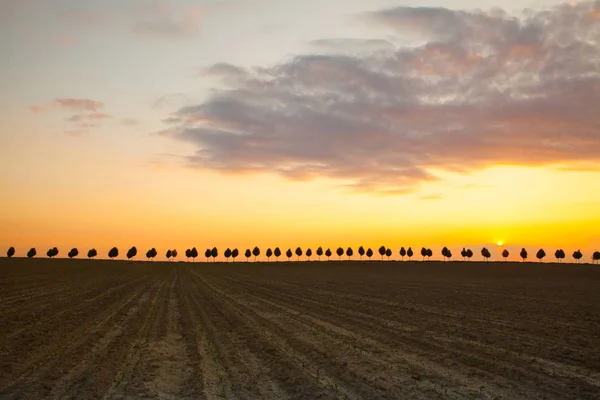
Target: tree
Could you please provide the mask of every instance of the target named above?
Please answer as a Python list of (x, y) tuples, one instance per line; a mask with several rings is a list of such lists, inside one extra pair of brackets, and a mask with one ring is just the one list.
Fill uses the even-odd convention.
[(562, 249), (561, 251), (561, 249), (557, 249), (555, 252), (555, 256), (556, 260), (560, 263), (561, 257), (562, 259), (561, 254)]
[(57, 248), (55, 246), (47, 251), (47, 256), (50, 258), (52, 258), (58, 255), (59, 252)]
[(229, 248), (227, 248), (224, 253), (225, 259), (226, 257), (227, 262), (229, 262), (229, 258), (231, 257), (231, 249)]
[(211, 255), (213, 259), (213, 263), (215, 261), (217, 256), (218, 256), (218, 249), (215, 247), (213, 247), (211, 251)]
[(526, 249), (524, 248), (523, 247), (520, 253), (520, 256), (522, 259), (524, 263), (525, 261), (526, 260), (528, 255)]
[(485, 261), (489, 261), (488, 260), (491, 256), (491, 255), (490, 251), (486, 248), (484, 247), (481, 251), (482, 256), (484, 257)]
[(91, 259), (97, 256), (97, 252), (96, 249), (93, 248), (88, 251), (87, 257)]
[(212, 255), (211, 249), (207, 249), (209, 248), (206, 249), (204, 254), (207, 262), (209, 262), (209, 260)]
[(69, 251), (68, 256), (70, 258), (78, 257), (79, 253), (77, 248), (73, 248)]
[(362, 261), (362, 258), (365, 254), (365, 248), (364, 250), (363, 246), (360, 246), (358, 250), (359, 256), (360, 254), (360, 258)]
[(538, 258), (538, 260), (542, 261), (542, 260), (546, 255), (545, 251), (542, 249), (540, 249), (536, 254), (536, 258)]
[(593, 254), (592, 258), (596, 263), (597, 264), (599, 263), (600, 259), (600, 251), (595, 251)]
[(239, 250), (236, 248), (235, 247), (232, 251), (231, 255), (234, 262), (235, 262), (235, 260), (239, 255)]
[(386, 252), (386, 248), (385, 246), (381, 246), (378, 250), (378, 251), (381, 256), (382, 261), (383, 259), (383, 258)]
[(312, 250), (309, 248), (307, 249), (305, 254), (306, 254), (308, 260), (310, 261), (310, 257), (312, 256)]
[(347, 251), (346, 249), (346, 254), (348, 257), (349, 260), (352, 257), (353, 253), (353, 249), (350, 247), (348, 247)]
[(386, 251), (386, 255), (388, 258), (388, 262), (392, 254), (392, 250), (389, 248), (387, 248)]
[(452, 254), (451, 250), (448, 249), (447, 252), (447, 258), (450, 259), (451, 259), (453, 255)]
[(276, 247), (274, 251), (274, 255), (275, 255), (277, 262), (278, 260), (278, 259), (281, 255), (281, 250), (278, 248), (280, 247)]
[(502, 257), (504, 258), (505, 262), (509, 256), (509, 251), (506, 249), (504, 249), (502, 253)]
[(448, 253), (449, 251), (447, 247), (443, 247), (441, 254), (443, 255), (443, 259), (445, 262), (446, 258), (447, 256), (448, 258)]
[(427, 258), (428, 252), (426, 248), (422, 247), (421, 252), (422, 258), (423, 256), (423, 262), (425, 259), (426, 256)]
[(573, 253), (573, 258), (577, 261), (575, 262), (579, 263), (581, 258), (582, 258), (582, 254), (580, 250), (578, 250)]
[(246, 257), (248, 263), (250, 256), (251, 258), (252, 253), (250, 249), (246, 249), (245, 253), (245, 257)]
[(117, 248), (115, 247), (113, 247), (109, 252), (108, 254), (109, 258), (113, 259), (117, 257), (119, 253)]
[(270, 260), (270, 258), (273, 254), (272, 250), (270, 249), (272, 248), (268, 248), (266, 252), (266, 256), (268, 260), (269, 262)]
[(332, 257), (332, 252), (330, 248), (328, 248), (325, 253), (325, 254), (328, 259), (329, 262), (331, 255)]
[[(147, 251), (146, 256), (148, 259), (152, 259), (153, 260), (157, 255), (157, 250), (155, 248), (151, 248), (151, 249)], [(193, 250), (192, 251), (193, 253)], [(193, 257), (193, 254), (192, 255)]]
[(409, 262), (410, 260), (411, 259), (413, 255), (413, 251), (411, 247), (409, 247), (409, 249), (407, 251), (407, 255), (409, 258)]
[(174, 259), (176, 258), (178, 254), (176, 249), (173, 249), (171, 253), (172, 258)]
[(298, 262), (301, 255), (302, 257), (302, 249), (300, 247), (297, 247), (296, 251), (295, 249), (295, 253), (298, 257)]
[(341, 258), (344, 253), (344, 251), (342, 247), (339, 247), (336, 251), (336, 253), (339, 257), (340, 261), (341, 259)]
[(191, 259), (192, 257), (193, 262), (195, 262), (195, 257), (196, 259), (199, 255), (197, 250), (194, 246), (190, 251)]
[(319, 262), (321, 258), (321, 257), (323, 254), (323, 250), (321, 246), (320, 245), (316, 251), (317, 256), (319, 257)]
[(466, 255), (469, 260), (473, 257), (473, 253), (471, 249), (467, 249), (466, 254)]
[(370, 248), (368, 248), (366, 254), (369, 260), (370, 260), (373, 255), (374, 254), (372, 249)]
[(461, 254), (461, 255), (463, 259), (463, 261), (465, 260), (467, 253), (466, 249), (463, 247), (460, 254)]
[(15, 251), (14, 247), (10, 247), (7, 252), (7, 257), (10, 258), (14, 256), (15, 252)]
[(292, 249), (289, 249), (286, 251), (286, 255), (288, 259), (288, 263), (289, 262), (293, 254), (291, 250)]
[(254, 256), (254, 260), (256, 263), (256, 259), (260, 254), (260, 249), (258, 247), (254, 247), (253, 251), (252, 249), (252, 253)]
[(189, 259), (191, 258), (191, 249), (186, 249), (185, 254), (187, 260), (189, 263)]
[(172, 252), (169, 248), (169, 251), (168, 249), (166, 253), (166, 257), (169, 261), (170, 260), (172, 256)]
[(399, 254), (401, 255), (402, 260), (402, 262), (405, 255), (406, 257), (406, 253), (407, 253), (404, 247), (401, 247)]
[(427, 249), (427, 254), (428, 260), (430, 260), (430, 256), (431, 258), (433, 254), (432, 249)]
[(126, 254), (126, 256), (129, 260), (137, 255), (137, 250), (135, 246), (131, 247)]
[(27, 257), (30, 258), (31, 258), (35, 257), (37, 253), (35, 248), (31, 248), (27, 253)]

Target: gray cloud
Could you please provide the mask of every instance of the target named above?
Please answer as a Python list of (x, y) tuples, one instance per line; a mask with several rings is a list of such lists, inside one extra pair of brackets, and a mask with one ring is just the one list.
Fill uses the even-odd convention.
[[(423, 39), (413, 47), (377, 46), (372, 52), (364, 51), (370, 41), (343, 40), (345, 51), (302, 55), (275, 67), (247, 69), (220, 63), (205, 72), (222, 77), (225, 87), (215, 91), (204, 103), (180, 108), (164, 120), (171, 125), (160, 134), (190, 143), (195, 152), (188, 160), (194, 166), (232, 173), (264, 172), (277, 173), (292, 179), (325, 177), (343, 180), (353, 190), (387, 193), (406, 193), (420, 183), (435, 180), (432, 169), (463, 171), (499, 164), (542, 165), (579, 161), (597, 161), (600, 156), (600, 0), (535, 12), (519, 19), (496, 9), (486, 13), (433, 8), (400, 7), (367, 14), (365, 18), (403, 34), (415, 34)], [(354, 54), (345, 50), (355, 41), (361, 51)]]

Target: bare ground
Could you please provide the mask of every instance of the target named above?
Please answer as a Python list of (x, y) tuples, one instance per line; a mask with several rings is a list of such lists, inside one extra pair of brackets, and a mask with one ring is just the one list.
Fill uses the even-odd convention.
[(530, 399), (600, 399), (600, 268), (596, 266), (522, 263), (360, 262), (258, 263), (168, 263), (4, 259), (0, 261), (0, 399), (123, 399), (134, 398), (189, 399), (375, 399), (379, 398)]

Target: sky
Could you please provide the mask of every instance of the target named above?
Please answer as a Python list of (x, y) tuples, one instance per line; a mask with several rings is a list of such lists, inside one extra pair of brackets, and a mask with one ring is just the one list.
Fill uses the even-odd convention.
[(20, 256), (33, 246), (41, 253), (56, 245), (64, 256), (72, 246), (84, 251), (94, 246), (102, 257), (115, 245), (123, 254), (134, 244), (140, 252), (156, 246), (162, 258), (166, 249), (213, 248), (283, 248), (391, 247), (396, 255), (400, 247), (432, 247), (436, 259), (445, 245), (457, 256), (464, 245), (478, 251), (486, 245), (496, 260), (504, 247), (515, 260), (521, 247), (553, 254), (555, 249), (582, 250), (587, 261), (600, 243), (600, 0), (577, 2), (472, 0), (419, 1), (363, 0), (179, 0), (0, 0), (0, 249), (14, 246)]

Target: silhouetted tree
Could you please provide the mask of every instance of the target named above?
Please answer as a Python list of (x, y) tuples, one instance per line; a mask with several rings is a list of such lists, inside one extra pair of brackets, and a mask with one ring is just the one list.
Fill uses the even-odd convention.
[(561, 250), (559, 249), (558, 248), (555, 252), (555, 257), (558, 263), (559, 262), (560, 264), (561, 256)]
[(427, 249), (427, 255), (429, 261), (430, 259), (433, 255), (432, 249)]
[(388, 258), (388, 262), (392, 254), (392, 250), (389, 248), (387, 248), (386, 251), (386, 255)]
[(383, 256), (384, 258), (386, 252), (386, 248), (385, 246), (381, 246), (378, 250), (379, 254), (381, 255), (381, 259), (383, 260)]
[(27, 257), (30, 258), (31, 258), (35, 257), (37, 253), (35, 248), (31, 248), (27, 253)]
[(77, 248), (73, 248), (69, 251), (68, 256), (70, 258), (78, 257), (79, 253)]
[(172, 255), (172, 251), (169, 249), (168, 249), (165, 255), (166, 255), (167, 260), (171, 261), (170, 260)]
[(209, 260), (212, 255), (211, 249), (207, 249), (209, 248), (206, 249), (204, 254), (206, 258), (206, 262), (209, 262)]
[(346, 251), (346, 254), (348, 257), (349, 260), (352, 256), (353, 254), (353, 249), (350, 247), (348, 247)]
[(423, 262), (425, 259), (425, 257), (427, 257), (428, 252), (426, 248), (422, 247), (421, 252), (422, 258), (423, 256)]
[(151, 249), (147, 251), (146, 256), (149, 259), (153, 259), (157, 256), (157, 252), (155, 248), (151, 248)]
[(291, 250), (292, 249), (289, 249), (286, 251), (286, 255), (288, 259), (288, 263), (289, 262), (293, 254)]
[(213, 259), (213, 263), (215, 261), (217, 256), (218, 256), (218, 249), (215, 247), (213, 247), (211, 251), (211, 255)]
[(176, 258), (178, 254), (176, 249), (173, 249), (171, 253), (172, 258), (174, 259)]
[(502, 253), (502, 257), (504, 258), (505, 262), (509, 256), (509, 251), (506, 249), (504, 249)]
[(137, 250), (135, 246), (131, 247), (126, 254), (126, 256), (129, 260), (137, 255)]
[(273, 254), (271, 248), (268, 248), (266, 252), (266, 256), (268, 260), (269, 262), (270, 260), (270, 258)]
[(401, 255), (402, 260), (402, 262), (405, 255), (406, 257), (406, 253), (407, 253), (404, 247), (401, 247), (399, 254)]
[(370, 248), (368, 248), (366, 254), (366, 256), (368, 257), (369, 261), (373, 255), (374, 254), (372, 249)]
[(339, 257), (340, 261), (341, 259), (341, 258), (344, 253), (344, 252), (343, 248), (339, 247), (336, 251), (336, 253)]
[(190, 251), (191, 259), (192, 257), (193, 262), (195, 262), (195, 257), (196, 259), (199, 255), (197, 250), (194, 246)]
[(579, 263), (581, 258), (582, 258), (582, 254), (580, 250), (578, 250), (573, 253), (573, 258), (577, 261), (575, 262)]
[(301, 255), (302, 257), (302, 249), (299, 247), (298, 246), (296, 250), (295, 251), (296, 256), (297, 254), (298, 260), (298, 262)]
[(466, 255), (469, 260), (473, 257), (473, 253), (471, 249), (467, 249), (466, 254)]
[(252, 253), (254, 256), (254, 260), (256, 263), (256, 259), (260, 254), (260, 249), (257, 247), (255, 247), (252, 252)]
[(407, 251), (407, 255), (409, 258), (409, 262), (410, 260), (414, 254), (411, 247), (409, 247), (409, 249)]
[(325, 254), (328, 259), (329, 262), (331, 255), (332, 257), (332, 251), (328, 248), (325, 253)]
[(441, 254), (443, 255), (443, 261), (446, 261), (447, 256), (448, 258), (448, 253), (449, 251), (447, 247), (443, 247)]
[(55, 246), (47, 251), (47, 256), (50, 258), (52, 258), (58, 255), (59, 252), (57, 248)]
[(236, 248), (235, 247), (232, 251), (231, 256), (234, 262), (235, 262), (235, 260), (239, 255), (239, 250)]
[(524, 248), (523, 247), (520, 253), (520, 256), (522, 259), (524, 263), (525, 261), (526, 260), (528, 255), (526, 249)]
[(463, 258), (463, 262), (465, 260), (467, 252), (465, 248), (463, 247), (460, 254), (461, 254), (461, 257)]
[(321, 258), (321, 257), (323, 254), (323, 250), (321, 246), (320, 245), (316, 251), (317, 256), (319, 257), (319, 262)]
[(93, 248), (88, 251), (87, 257), (91, 259), (97, 256), (97, 252), (96, 249)]
[(481, 250), (482, 257), (483, 256), (485, 261), (489, 261), (488, 260), (491, 256), (491, 254), (489, 250), (485, 247)]
[(536, 258), (537, 256), (538, 260), (542, 261), (542, 260), (546, 255), (545, 251), (542, 249), (541, 249), (536, 253)]
[(308, 260), (310, 261), (310, 257), (312, 256), (312, 250), (309, 248), (307, 249), (305, 254), (306, 254)]
[(117, 248), (115, 247), (114, 247), (109, 251), (108, 255), (110, 259), (112, 259), (117, 258), (119, 253)]
[(252, 255), (252, 253), (250, 249), (246, 249), (245, 254), (246, 259), (247, 257), (247, 262), (249, 262), (249, 259)]
[(593, 254), (592, 258), (596, 263), (597, 264), (599, 263), (600, 259), (600, 251), (595, 251)]
[(224, 253), (224, 255), (226, 259), (227, 262), (229, 262), (229, 258), (231, 257), (231, 249), (229, 248), (227, 248)]
[(14, 256), (15, 252), (15, 251), (14, 247), (10, 247), (7, 252), (7, 257), (10, 258)]
[(280, 247), (276, 247), (274, 251), (274, 255), (275, 255), (277, 262), (278, 260), (278, 259), (281, 255), (281, 250), (278, 248)]
[(360, 246), (358, 250), (359, 256), (360, 254), (360, 258), (362, 261), (362, 257), (363, 257), (365, 253), (365, 249), (362, 247), (364, 246)]
[(191, 249), (186, 249), (185, 254), (186, 257), (188, 262), (189, 262), (189, 260), (191, 257)]

